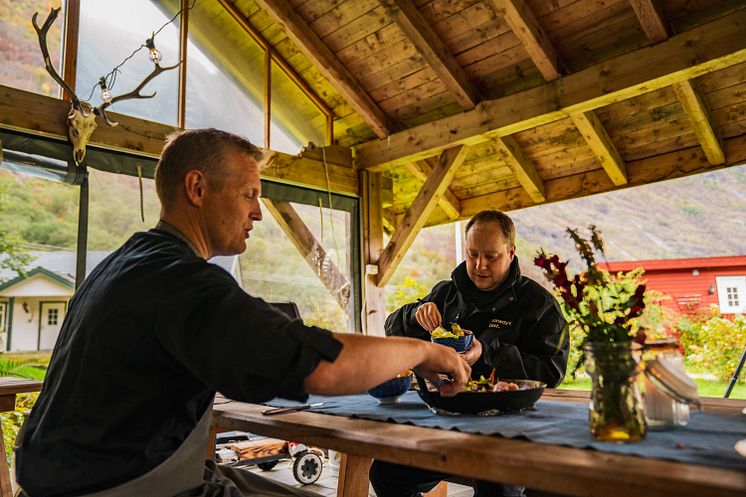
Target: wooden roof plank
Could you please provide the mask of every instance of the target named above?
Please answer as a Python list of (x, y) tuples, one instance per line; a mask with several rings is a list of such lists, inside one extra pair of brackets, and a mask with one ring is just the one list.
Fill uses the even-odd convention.
[(281, 201), (275, 201), (262, 197), (264, 205), (299, 252), (342, 309), (347, 309), (350, 301), (350, 285), (348, 280), (329, 258), (322, 245), (315, 237), (289, 202)]
[(531, 160), (525, 156), (520, 146), (514, 138), (510, 136), (497, 137), (495, 141), (498, 150), (503, 159), (509, 166), (512, 170), (518, 181), (526, 191), (534, 202), (541, 203), (546, 201), (543, 181), (537, 172)]
[(547, 81), (557, 80), (560, 74), (558, 56), (552, 44), (531, 10), (524, 0), (491, 0), (496, 9), (502, 14), (514, 33), (518, 37), (529, 56)]
[(288, 35), (314, 64), (365, 120), (379, 137), (386, 137), (389, 133), (389, 120), (386, 115), (362, 88), (355, 78), (308, 25), (287, 0), (257, 0), (258, 4), (273, 17), (278, 24), (282, 25)]
[(411, 206), (383, 251), (379, 260), (379, 270), (376, 284), (380, 287), (384, 287), (391, 277), (419, 232), (428, 220), (439, 199), (447, 188), (468, 153), (468, 147), (460, 146), (448, 150), (441, 154), (437, 164), (431, 172)]
[(652, 44), (655, 44), (670, 38), (670, 29), (664, 12), (661, 6), (657, 0), (629, 0), (631, 6), (637, 17), (644, 32)]
[[(621, 188), (613, 184), (606, 173), (601, 169), (545, 181), (547, 203), (556, 202), (636, 186), (688, 176), (740, 164), (746, 161), (746, 135), (743, 135), (724, 140), (727, 162), (718, 166), (712, 166), (707, 159), (700, 147), (692, 147), (638, 160), (627, 162), (629, 182)], [(480, 197), (462, 199), (461, 220), (467, 219), (485, 208), (495, 208), (505, 211), (520, 209), (536, 205), (522, 187), (488, 194)], [(427, 226), (451, 222), (449, 218), (432, 216)]]
[(448, 51), (439, 37), (410, 0), (381, 0), (388, 13), (436, 73), (448, 89), (454, 95), (461, 106), (467, 109), (473, 109), (480, 100), (479, 93), (477, 89), (454, 58)]
[(726, 160), (720, 135), (712, 120), (706, 104), (701, 94), (692, 80), (675, 83), (671, 85), (684, 111), (690, 119), (696, 135), (701, 146), (711, 165), (716, 165), (722, 164)]
[(686, 80), (746, 62), (746, 40), (742, 35), (746, 19), (746, 8), (671, 38), (652, 47), (647, 47), (614, 58), (552, 82), (498, 99), (482, 102), (473, 110), (420, 125), (392, 135), (385, 140), (376, 140), (358, 145), (356, 149), (358, 168), (380, 170), (436, 155), (441, 151), (459, 144), (474, 145), (488, 140), (497, 135), (507, 135), (566, 118), (572, 113), (592, 110)]
[(585, 140), (593, 151), (603, 168), (616, 186), (625, 185), (628, 181), (626, 171), (626, 166), (614, 144), (596, 115), (593, 111), (589, 111), (579, 113), (571, 114), (571, 118)]

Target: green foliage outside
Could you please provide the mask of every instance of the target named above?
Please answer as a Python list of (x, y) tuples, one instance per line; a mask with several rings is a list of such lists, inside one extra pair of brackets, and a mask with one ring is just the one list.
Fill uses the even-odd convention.
[[(13, 233), (6, 229), (2, 229), (2, 225), (0, 223), (0, 269), (10, 269), (20, 275), (24, 273), (24, 267), (32, 261), (32, 257), (23, 247), (24, 239), (18, 235)], [(9, 186), (4, 183), (0, 183), (0, 219), (8, 217), (8, 194)]]
[[(49, 353), (29, 355), (21, 354), (0, 354), (0, 376), (8, 376), (36, 380), (43, 380), (46, 374), (46, 367), (49, 361)], [(7, 459), (10, 465), (13, 447), (19, 430), (24, 420), (24, 413), (32, 408), (38, 397), (38, 392), (22, 394), (16, 395), (16, 407), (14, 411), (0, 413), (0, 423), (2, 424), (3, 436)]]
[[(681, 334), (681, 343), (685, 350), (687, 364), (694, 368), (705, 371), (713, 375), (719, 380), (725, 382), (729, 381), (738, 364), (740, 358), (746, 347), (746, 316), (740, 314), (731, 320), (720, 316), (715, 306), (710, 313), (700, 317), (682, 317), (678, 325), (678, 329)], [(741, 384), (746, 384), (746, 371), (744, 371), (739, 380)]]

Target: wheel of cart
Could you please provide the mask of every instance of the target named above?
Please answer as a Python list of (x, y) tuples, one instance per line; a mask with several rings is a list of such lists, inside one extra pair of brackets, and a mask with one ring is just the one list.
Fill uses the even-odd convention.
[(317, 449), (310, 449), (304, 445), (292, 442), (288, 442), (289, 453), (291, 454), (294, 460), (292, 469), (294, 478), (300, 483), (304, 485), (308, 485), (314, 483), (320, 478), (323, 468), (323, 453)]

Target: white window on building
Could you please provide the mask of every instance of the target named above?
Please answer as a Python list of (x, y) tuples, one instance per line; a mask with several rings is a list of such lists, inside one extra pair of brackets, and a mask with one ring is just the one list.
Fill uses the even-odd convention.
[(726, 314), (735, 313), (742, 313), (746, 312), (746, 276), (735, 276), (733, 277), (717, 277), (718, 300), (721, 312)]

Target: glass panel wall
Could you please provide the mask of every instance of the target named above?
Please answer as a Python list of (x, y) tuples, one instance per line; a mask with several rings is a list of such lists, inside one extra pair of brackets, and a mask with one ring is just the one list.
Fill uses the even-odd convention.
[(186, 128), (213, 127), (229, 131), (246, 137), (257, 145), (264, 146), (263, 73), (263, 51), (242, 29), (218, 2), (197, 2), (190, 12), (189, 21), (189, 42), (187, 52)]
[[(102, 92), (98, 85), (100, 77), (109, 75), (107, 81), (112, 96), (130, 92), (147, 76), (153, 71), (154, 65), (149, 58), (149, 50), (141, 46), (178, 12), (178, 8), (171, 9), (154, 0), (129, 0), (125, 2), (114, 0), (81, 0), (76, 91), (79, 98), (89, 101), (96, 106), (102, 102)], [(154, 98), (146, 100), (135, 99), (122, 101), (109, 107), (111, 111), (172, 125), (177, 125), (178, 68), (158, 75), (140, 92), (144, 95), (156, 93)], [(162, 57), (161, 67), (171, 66), (179, 62), (179, 17), (167, 25), (155, 36), (155, 44)], [(124, 64), (112, 73), (113, 69), (126, 60)]]
[[(287, 190), (283, 193), (268, 191), (266, 197), (274, 198), (275, 204), (285, 202), (308, 230), (317, 244), (310, 248), (297, 240), (304, 237), (296, 227), (283, 227), (277, 222), (267, 207), (263, 209), (264, 219), (256, 224), (251, 238), (247, 243), (247, 250), (240, 258), (243, 287), (249, 293), (269, 301), (292, 301), (296, 303), (305, 322), (336, 331), (353, 331), (359, 329), (358, 307), (355, 276), (359, 271), (352, 270), (359, 262), (357, 227), (357, 201), (349, 198), (337, 203), (333, 200), (331, 210), (326, 200), (322, 200), (323, 206), (313, 205), (313, 197), (326, 197), (326, 193), (303, 191), (302, 203), (285, 200), (298, 188), (280, 187)], [(291, 236), (287, 231), (296, 231)]]
[(325, 134), (326, 124), (325, 117), (308, 98), (283, 71), (277, 64), (273, 62), (271, 72), (271, 109), (272, 121), (270, 139), (270, 146), (272, 150), (293, 154), (298, 153), (302, 147), (308, 145), (310, 141), (317, 146), (325, 146)]
[(89, 169), (89, 186), (90, 190), (88, 247), (89, 256), (97, 258), (115, 250), (135, 232), (147, 230), (155, 226), (159, 218), (160, 206), (155, 190), (154, 180), (146, 178), (142, 179), (143, 190), (142, 195), (144, 210), (144, 222), (141, 217), (140, 206), (140, 191), (137, 177), (128, 176)]
[[(50, 0), (0, 0), (0, 80), (0, 84), (55, 97), (61, 95), (59, 86), (46, 71), (37, 36), (31, 21), (33, 14), (38, 12), (37, 23), (41, 26), (50, 11)], [(63, 2), (62, 10), (48, 32), (47, 42), (52, 63), (61, 75), (61, 52), (65, 7)]]

